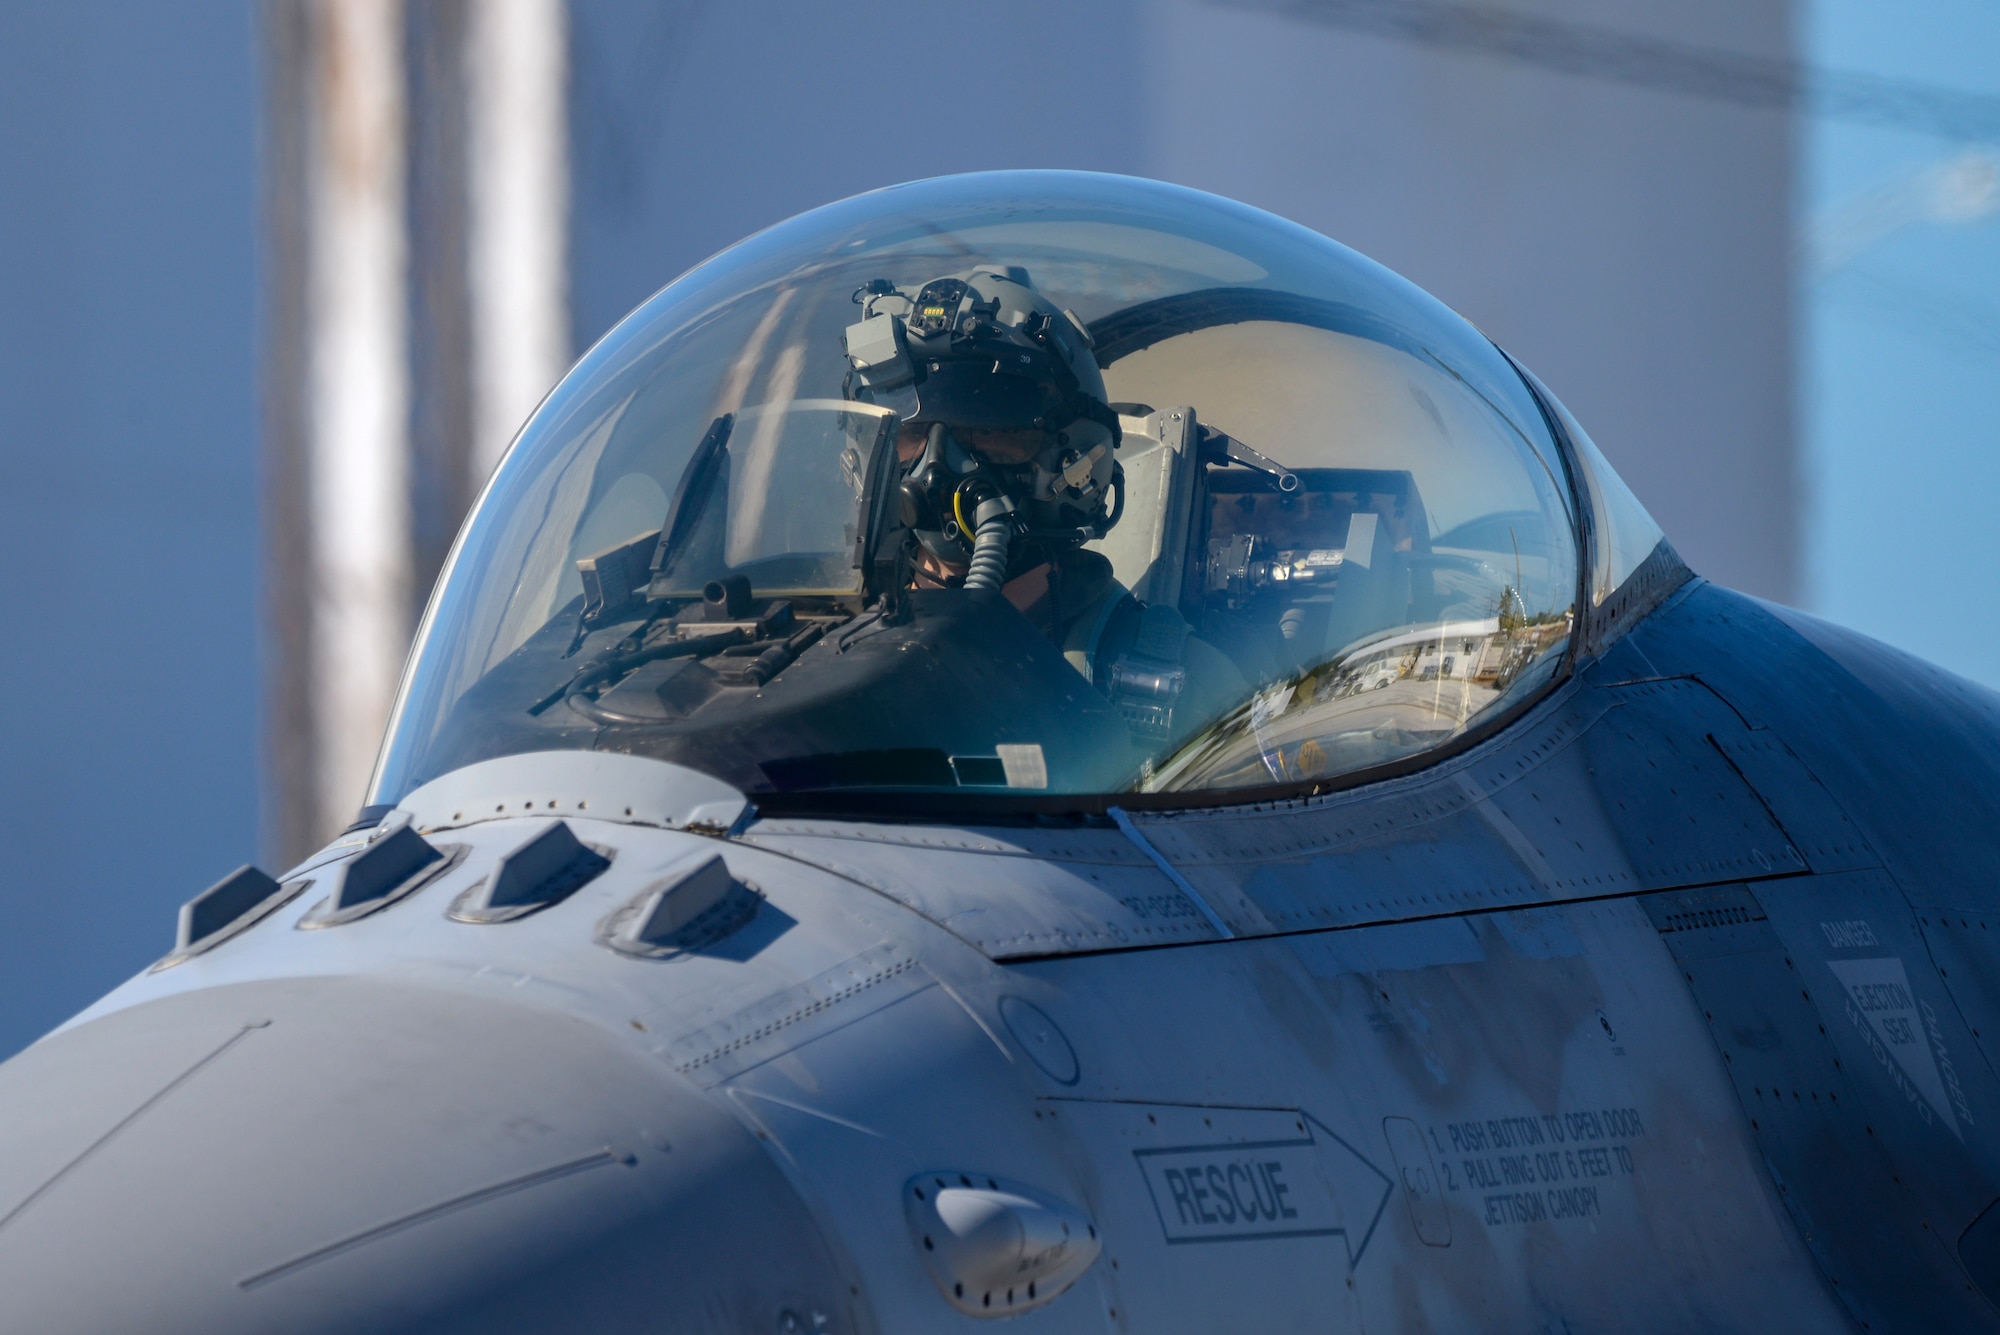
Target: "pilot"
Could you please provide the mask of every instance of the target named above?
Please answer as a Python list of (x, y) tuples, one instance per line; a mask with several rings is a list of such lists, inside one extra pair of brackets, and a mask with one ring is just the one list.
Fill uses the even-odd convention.
[(1021, 267), (978, 268), (928, 281), (912, 296), (879, 279), (854, 294), (864, 317), (846, 330), (849, 397), (891, 408), (901, 420), (897, 444), (900, 517), (907, 532), (910, 586), (997, 591), (1064, 652), (1068, 661), (1114, 701), (1138, 741), (1149, 748), (1181, 741), (1242, 698), (1248, 687), (1225, 655), (1191, 635), (1177, 608), (1141, 604), (1114, 576), (1109, 559), (1085, 546), (1118, 523), (1127, 497), (1117, 460), (1120, 426), (1081, 321), (1040, 294)]

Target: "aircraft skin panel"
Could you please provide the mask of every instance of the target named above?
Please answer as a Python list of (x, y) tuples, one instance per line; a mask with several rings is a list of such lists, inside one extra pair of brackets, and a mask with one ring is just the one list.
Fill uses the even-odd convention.
[[(681, 1308), (681, 1329), (722, 1332), (764, 1328), (773, 1310), (821, 1308), (853, 1329), (831, 1254), (768, 1154), (735, 1118), (658, 1064), (638, 1061), (616, 1030), (535, 1002), (535, 992), (441, 988), (397, 970), (286, 978), (186, 990), (43, 1040), (51, 1055), (119, 1044), (128, 1031), (152, 1039), (238, 1033), (241, 1038), (183, 1081), (168, 1085), (0, 1226), (0, 1326), (13, 1330), (129, 1335), (150, 1331), (333, 1331), (656, 1330), (659, 1310)], [(0, 1107), (12, 1131), (24, 1106), (88, 1117), (96, 1101), (87, 1085), (36, 1083), (0, 1079)], [(782, 1260), (759, 1273), (734, 1263), (748, 1251)]]
[[(831, 1235), (842, 1238), (883, 1329), (923, 1329), (933, 1301), (894, 1201), (878, 1184), (957, 1164), (1071, 1195), (1103, 1232), (1105, 1256), (1064, 1300), (1022, 1316), (1022, 1329), (1482, 1328), (1845, 1329), (1761, 1164), (1726, 1070), (1657, 930), (1634, 900), (1618, 899), (1221, 944), (941, 971), (941, 983), (809, 1040), (731, 1079), (726, 1096), (770, 1141)], [(1074, 1065), (1052, 1071), (1027, 1054), (990, 998), (1029, 995), (1060, 1032)], [(1230, 1199), (1191, 1194), (1215, 1170)]]
[(2000, 696), (1866, 637), (1699, 581), (1631, 632), (1629, 637), (1658, 673), (1694, 676), (1790, 749), (1853, 825), (1914, 905), (1974, 908), (1991, 903), (1992, 831), (2000, 830)]
[(1218, 939), (1201, 911), (1149, 858), (1115, 829), (1036, 830), (1026, 829), (964, 830), (776, 819), (759, 822), (741, 837), (744, 843), (778, 852), (866, 885), (943, 925), (997, 959), (1081, 952)]
[[(1362, 1329), (1846, 1329), (1766, 1178), (1721, 1060), (1654, 926), (1629, 898), (1219, 945), (1014, 965), (1014, 970), (1060, 992), (1054, 1016), (1077, 1050), (1079, 1085), (1044, 1096), (1105, 1232), (1128, 1305), (1160, 1327), (1207, 1292), (1236, 1293), (1230, 1276), (1285, 1295), (1322, 1293), (1331, 1278), (1352, 1279)], [(1300, 1181), (1298, 1234), (1326, 1226), (1314, 1264), (1265, 1273), (1266, 1250), (1306, 1248), (1307, 1238), (1271, 1229), (1231, 1166), (1263, 1162)], [(1253, 1209), (1217, 1222), (1237, 1201), (1176, 1195), (1156, 1164), (1201, 1172), (1215, 1166)], [(1296, 1118), (1307, 1128), (1287, 1136), (1228, 1122)]]
[[(2000, 972), (1974, 924), (1984, 882), (1938, 874), (1938, 863), (1979, 846), (1961, 838), (2000, 784), (1964, 784), (1934, 757), (1960, 758), (1982, 777), (2000, 777), (1993, 702), (1960, 686), (1936, 693), (1960, 718), (1940, 725), (1935, 697), (1914, 736), (1899, 736), (1894, 720), (1925, 712), (1896, 695), (1935, 686), (1930, 670), (1858, 640), (1844, 649), (1863, 680), (1761, 604), (1696, 581), (1616, 643), (1576, 681), (1489, 745), (1411, 777), (1286, 808), (1135, 817), (1144, 835), (1242, 937), (1286, 934), (1287, 956), (1340, 960), (1344, 978), (1490, 970), (1496, 940), (1520, 958), (1588, 959), (1594, 976), (1579, 998), (1607, 996), (1599, 974), (1646, 980), (1639, 995), (1690, 999), (1657, 1100), (1690, 1098), (1688, 1044), (1708, 1051), (1704, 1147), (1726, 1123), (1742, 1169), (1763, 1184), (1757, 1204), (1728, 1207), (1792, 1249), (1784, 1259), (1756, 1250), (1769, 1244), (1673, 1214), (1714, 1193), (1662, 1191), (1644, 1226), (1727, 1240), (1717, 1255), (1798, 1287), (1797, 1292), (1690, 1270), (1669, 1286), (1682, 1297), (1643, 1300), (1659, 1327), (1760, 1325), (1742, 1318), (1751, 1292), (1786, 1329), (1864, 1321), (1873, 1329), (1983, 1329), (1993, 1318), (1959, 1238), (2000, 1194), (1980, 1117), (1997, 1091), (1983, 1044), (2000, 1031)], [(1012, 970), (1060, 984), (1062, 1022), (1088, 1072), (1107, 1059), (1121, 1077), (1057, 1096), (1092, 1105), (1291, 1108), (1383, 1153), (1426, 1126), (1426, 1102), (1335, 1117), (1309, 1097), (1215, 1069), (1225, 1053), (1256, 1069), (1271, 1059), (1244, 1030), (1284, 977), (1250, 942), (1218, 945), (1175, 979), (1139, 976), (1186, 958), (1186, 949), (1143, 942), (1032, 952), (966, 937)], [(1355, 1272), (1364, 1317), (1379, 1328), (1548, 1321), (1553, 1307), (1435, 1308), (1440, 1293), (1492, 1295), (1492, 1284), (1431, 1284), (1425, 1237), (1478, 1238), (1448, 1188), (1428, 1197), (1399, 1186), (1383, 1252), (1392, 1275), (1404, 1306), (1373, 1307), (1362, 1257)], [(1023, 832), (973, 830), (873, 840), (843, 829), (844, 868), (875, 878), (879, 848), (895, 848), (895, 878), (941, 903), (970, 866)], [(1536, 918), (1567, 924), (1577, 915), (1622, 915), (1625, 938), (1581, 950), (1521, 945)], [(1477, 1020), (1535, 993), (1517, 985), (1435, 1027), (1499, 1054), (1508, 1044)], [(1706, 898), (1739, 899), (1756, 918), (1663, 930), (1655, 924)], [(1234, 959), (1263, 959), (1254, 997), (1213, 994), (1206, 980)], [(810, 864), (826, 857), (827, 835), (768, 828), (762, 842)], [(1536, 1275), (1535, 1293), (1563, 1290), (1571, 1320), (1609, 1317), (1520, 1259), (1506, 1273)], [(1101, 832), (1061, 832), (1036, 850), (1060, 866)], [(1909, 1013), (1861, 1011), (1897, 984), (1913, 999)], [(1122, 1158), (1071, 1143), (1080, 1176)], [(1343, 1065), (1342, 1090), (1375, 1090), (1388, 1078)], [(1733, 1294), (1728, 1313), (1672, 1306), (1718, 1290)], [(1922, 894), (1957, 906), (1967, 925), (1946, 927), (1942, 908), (1910, 909)], [(1295, 1055), (1330, 1049), (1279, 1024)], [(1908, 1072), (1875, 1020), (1887, 1021), (1910, 1053)], [(1133, 1066), (1157, 1029), (1158, 1071)], [(1632, 1261), (1577, 1260), (1629, 1278)], [(1628, 1049), (1636, 1031), (1596, 1008)], [(1648, 1127), (1675, 1115), (1632, 1102)], [(1813, 626), (1814, 636), (1842, 649), (1842, 633)], [(1095, 1057), (1089, 1033), (1117, 1034)], [(1565, 1032), (1543, 1015), (1526, 1032)], [(1090, 856), (1116, 860), (1107, 837)]]
[(1934, 964), (1989, 1071), (2000, 1061), (2000, 914), (1989, 908), (1985, 913), (1921, 908), (1917, 910), (1917, 925)]
[[(949, 1317), (910, 1230), (897, 1189), (918, 1176), (943, 1174), (951, 1184), (964, 1172), (1025, 1184), (1061, 1198), (1077, 1198), (1075, 1183), (1060, 1155), (1054, 1126), (1035, 1112), (1027, 1077), (1034, 1071), (984, 1028), (951, 992), (936, 986), (809, 1041), (736, 1077), (725, 1087), (728, 1104), (765, 1137), (830, 1236), (839, 1238), (870, 1301), (873, 1322), (882, 1330), (932, 1330)], [(1011, 1318), (1027, 1331), (1079, 1332), (1107, 1330), (1106, 1306), (1118, 1306), (1100, 1262), (1061, 1300)], [(997, 1016), (987, 1021), (998, 1034), (1007, 1033)]]
[(1876, 872), (1653, 895), (1644, 904), (1701, 1004), (1754, 1136), (1804, 1237), (1856, 1318), (1874, 1329), (1960, 1329), (1990, 1318), (1990, 1309), (1953, 1255), (1958, 1235), (1996, 1196), (1994, 1146), (1970, 1120), (1973, 1106), (1992, 1107), (1995, 1084), (1930, 966), (1911, 914), (1893, 885)]
[(1716, 747), (1754, 790), (1812, 871), (1821, 874), (1878, 868), (1881, 861), (1853, 821), (1785, 742), (1767, 728), (1735, 732), (1717, 732), (1710, 737)]
[[(1682, 679), (1602, 686), (1585, 683), (1556, 697), (1491, 744), (1409, 779), (1287, 807), (1134, 816), (1142, 835), (1186, 877), (1236, 936), (1252, 936), (1803, 872), (1808, 864), (1723, 745), (1751, 755), (1756, 741), (1737, 715), (1696, 680)], [(746, 841), (877, 887), (1003, 960), (1168, 944), (1214, 936), (1197, 907), (1114, 830), (920, 829), (775, 819), (755, 826)]]
[[(1568, 718), (1493, 751), (1434, 783), (1447, 799), (1455, 788), (1473, 799), (1427, 822), (1372, 832), (1361, 826), (1348, 841), (1330, 838), (1316, 856), (1296, 859), (1258, 850), (1254, 821), (1219, 821), (1176, 829), (1167, 845), (1183, 851), (1185, 874), (1214, 903), (1249, 898), (1276, 931), (1364, 923), (1520, 904), (1582, 898), (1738, 877), (1794, 874), (1806, 866), (1758, 797), (1708, 739), (1734, 718), (1696, 683), (1678, 682), (1600, 690), (1564, 708), (1573, 717), (1595, 708), (1596, 716), (1566, 737)], [(1607, 773), (1622, 776), (1615, 789), (1598, 779)]]
[[(1506, 732), (1425, 772), (1304, 803), (1133, 818), (1142, 835), (1239, 938), (1225, 941), (1160, 864), (1114, 825), (970, 828), (754, 819), (729, 838), (565, 816), (611, 866), (564, 900), (512, 923), (468, 925), (447, 912), (547, 820), (513, 815), (431, 833), (466, 852), (430, 884), (341, 927), (297, 931), (365, 840), (350, 836), (299, 869), (297, 897), (221, 945), (135, 979), (0, 1072), (0, 1123), (17, 1133), (0, 1175), (0, 1273), (61, 1305), (30, 1312), (43, 1331), (286, 1328), (523, 1330), (557, 1298), (601, 1331), (651, 1328), (646, 1286), (599, 1278), (663, 1250), (710, 1257), (663, 1299), (723, 1330), (787, 1313), (802, 1331), (932, 1330), (957, 1317), (924, 1257), (901, 1193), (926, 1174), (986, 1175), (1081, 1213), (1103, 1254), (1014, 1317), (1021, 1331), (1323, 1329), (1992, 1330), (2000, 1278), (1995, 983), (1987, 820), (2000, 788), (2000, 708), (1895, 656), (1696, 582)], [(621, 954), (608, 936), (659, 883), (719, 851), (755, 909), (732, 935), (675, 956)], [(610, 1252), (520, 1250), (550, 1222), (631, 1221)], [(155, 1229), (190, 1194), (274, 1226)], [(108, 1245), (153, 1282), (96, 1292), (85, 1273)], [(130, 1228), (107, 1243), (98, 1220), (116, 1199)], [(294, 1210), (311, 1181), (336, 1178), (342, 1189)]]
[(1254, 1312), (1276, 1329), (1358, 1332), (1368, 1329), (1350, 1258), (1377, 1231), (1390, 1203), (1389, 1167), (1381, 1154), (1355, 1148), (1295, 1103), (1260, 1106), (1065, 1098), (1045, 1100), (1042, 1111), (1061, 1136), (1063, 1150), (1105, 1230), (1114, 1300), (1134, 1329), (1249, 1330), (1246, 1314)]

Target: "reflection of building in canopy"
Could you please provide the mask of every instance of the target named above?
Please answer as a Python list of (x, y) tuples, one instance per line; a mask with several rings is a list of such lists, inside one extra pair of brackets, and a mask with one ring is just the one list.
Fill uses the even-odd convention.
[[(1514, 622), (1497, 617), (1389, 633), (1363, 642), (1307, 679), (1319, 678), (1314, 699), (1349, 697), (1403, 683), (1451, 683), (1503, 692), (1541, 653), (1568, 635), (1570, 617), (1563, 615), (1534, 622)], [(1469, 694), (1457, 714), (1461, 722), (1472, 710)]]
[(1533, 617), (1499, 616), (1392, 630), (1366, 639), (1294, 679), (1267, 688), (1207, 730), (1151, 775), (1145, 787), (1153, 791), (1212, 783), (1223, 785), (1296, 782), (1392, 761), (1438, 745), (1533, 672), (1551, 669), (1571, 630), (1571, 615), (1566, 612)]

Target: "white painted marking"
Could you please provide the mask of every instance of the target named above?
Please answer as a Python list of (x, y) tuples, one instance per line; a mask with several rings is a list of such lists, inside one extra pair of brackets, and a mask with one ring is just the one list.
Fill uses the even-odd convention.
[(1048, 788), (1048, 777), (1043, 748), (1038, 744), (998, 744), (995, 749), (1002, 766), (1007, 785), (1012, 788), (1043, 789)]
[(1874, 1041), (1875, 1054), (1892, 1073), (1901, 1073), (1904, 1092), (1927, 1124), (1935, 1113), (1954, 1134), (1963, 1138), (1935, 1060), (1928, 1031), (1900, 957), (1827, 961), (1848, 994), (1850, 1016)]

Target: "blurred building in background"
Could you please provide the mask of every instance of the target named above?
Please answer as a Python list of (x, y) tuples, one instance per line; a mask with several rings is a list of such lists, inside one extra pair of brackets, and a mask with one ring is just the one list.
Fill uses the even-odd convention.
[(1982, 123), (1990, 103), (1877, 79), (1823, 77), (1801, 61), (1790, 0), (1514, 0), (1503, 9), (1455, 0), (1028, 0), (1000, 8), (901, 0), (843, 6), (712, 0), (248, 0), (172, 7), (0, 0), (0, 540), (1, 679), (15, 707), (0, 770), (0, 1055), (28, 1040), (163, 949), (175, 905), (243, 859), (282, 865), (344, 826), (358, 805), (412, 630), (461, 518), (514, 431), (574, 355), (675, 274), (753, 230), (854, 192), (926, 175), (1027, 165), (1130, 172), (1217, 191), (1296, 219), (1396, 268), (1467, 315), (1557, 389), (1701, 574), (1785, 602), (1807, 596), (1808, 499), (1795, 402), (1798, 292), (1831, 262), (1938, 210), (1983, 208), (1978, 158), (1847, 210), (1820, 210), (1809, 263), (1796, 246), (1805, 111), (1871, 121), (1959, 152), (2000, 136)]
[(265, 730), (271, 788), (266, 843), (281, 863), (315, 847), (350, 821), (361, 800), (417, 618), (464, 514), (520, 423), (568, 365), (573, 338), (568, 297), (568, 10), (559, 0), (270, 0), (262, 9), (267, 351), (264, 370), (268, 648)]

